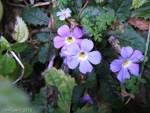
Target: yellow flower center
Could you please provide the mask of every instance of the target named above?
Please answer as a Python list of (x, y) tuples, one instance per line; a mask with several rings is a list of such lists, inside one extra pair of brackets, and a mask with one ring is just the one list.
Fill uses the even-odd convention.
[(122, 65), (124, 66), (122, 67), (128, 66), (130, 64), (130, 60), (126, 60)]
[(87, 55), (85, 52), (80, 52), (79, 54), (79, 58), (84, 59), (88, 56)]
[(69, 44), (73, 42), (74, 42), (74, 38), (71, 36), (67, 36), (66, 40)]
[(68, 13), (64, 12), (63, 11), (62, 15), (66, 15)]

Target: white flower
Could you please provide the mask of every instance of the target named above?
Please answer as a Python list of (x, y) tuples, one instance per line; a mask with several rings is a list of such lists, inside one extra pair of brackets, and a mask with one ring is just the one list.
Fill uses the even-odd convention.
[(64, 9), (59, 12), (57, 12), (56, 16), (60, 16), (59, 19), (61, 20), (65, 20), (65, 18), (71, 17), (71, 13), (70, 15), (71, 11), (69, 8), (65, 8), (67, 9)]

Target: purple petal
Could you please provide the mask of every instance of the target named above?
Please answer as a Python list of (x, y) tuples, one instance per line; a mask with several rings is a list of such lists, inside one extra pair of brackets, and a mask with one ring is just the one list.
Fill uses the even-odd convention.
[(123, 47), (121, 50), (121, 55), (123, 58), (123, 59), (127, 60), (126, 59), (130, 58), (133, 52), (133, 49), (130, 47)]
[(69, 55), (77, 55), (79, 53), (80, 49), (77, 43), (73, 42), (75, 43), (71, 43), (67, 48), (67, 52), (68, 50)]
[(97, 65), (95, 64), (99, 64), (101, 60), (101, 56), (100, 52), (96, 51), (94, 51), (89, 53), (88, 54), (88, 59), (91, 63)]
[(88, 60), (81, 60), (79, 68), (80, 72), (82, 72), (84, 74), (88, 72), (91, 72), (93, 68), (91, 64), (90, 64)]
[(54, 42), (54, 47), (56, 48), (60, 48), (65, 45), (65, 42)]
[(76, 39), (77, 44), (78, 42), (79, 48), (83, 39)]
[(71, 61), (67, 61), (67, 64), (70, 69), (72, 69), (76, 68), (80, 61), (77, 56), (72, 56), (72, 60)]
[(87, 101), (91, 104), (93, 104), (92, 98), (89, 96), (84, 96), (86, 97), (82, 97), (76, 101), (79, 102), (79, 103)]
[(131, 61), (132, 59), (132, 62), (139, 62), (144, 60), (144, 56), (142, 55), (141, 51), (137, 50), (135, 50), (130, 58)]
[(70, 35), (70, 30), (68, 25), (64, 25), (60, 27), (59, 27), (57, 31), (59, 35), (64, 37)]
[(75, 27), (73, 31), (72, 33), (71, 31), (71, 35), (75, 37), (76, 38), (81, 38), (83, 35), (83, 33), (81, 29), (77, 27)]
[(136, 75), (134, 76), (139, 76), (139, 64), (135, 64), (133, 63), (127, 68), (130, 70), (131, 74)]
[(112, 61), (110, 65), (110, 68), (112, 72), (117, 72), (121, 69), (123, 61), (121, 60), (117, 60), (119, 59)]
[(65, 38), (64, 37), (56, 36), (55, 38), (54, 36), (53, 42), (55, 43), (56, 42), (60, 42), (65, 41)]
[(92, 41), (87, 39), (83, 39), (85, 40), (82, 40), (81, 45), (81, 50), (87, 52), (91, 51), (93, 49), (94, 45)]
[(123, 83), (125, 82), (123, 81), (127, 78), (130, 79), (130, 75), (127, 68), (121, 68), (121, 69), (117, 76), (118, 80), (119, 80)]

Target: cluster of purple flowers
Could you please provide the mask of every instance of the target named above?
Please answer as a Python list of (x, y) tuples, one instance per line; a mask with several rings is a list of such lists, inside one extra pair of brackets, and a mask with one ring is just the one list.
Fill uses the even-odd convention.
[(81, 29), (77, 27), (74, 28), (73, 32), (70, 32), (69, 26), (68, 25), (64, 25), (60, 27), (57, 31), (60, 36), (56, 36), (53, 41), (54, 41), (54, 44), (55, 48), (60, 48), (62, 47), (60, 55), (61, 56), (67, 58), (64, 61), (68, 66), (71, 69), (75, 69), (78, 65), (79, 63), (79, 68), (80, 72), (84, 73), (91, 72), (93, 68), (91, 64), (91, 63), (95, 65), (99, 64), (101, 60), (101, 55), (99, 51), (90, 51), (93, 49), (94, 45), (94, 44), (91, 40), (85, 39), (80, 39), (83, 35), (83, 33)]

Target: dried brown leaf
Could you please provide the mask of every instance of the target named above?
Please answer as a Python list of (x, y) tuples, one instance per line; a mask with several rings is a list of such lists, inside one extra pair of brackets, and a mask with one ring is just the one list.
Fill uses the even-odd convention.
[(117, 19), (118, 20), (114, 20), (116, 21), (110, 26), (112, 30), (114, 30), (119, 29), (120, 31), (120, 32), (124, 33), (124, 26), (122, 22), (121, 22)]
[(134, 27), (139, 29), (140, 30), (148, 30), (149, 28), (149, 23), (150, 21), (148, 20), (146, 20), (142, 18), (131, 18), (128, 20), (128, 24), (129, 23), (134, 26)]

